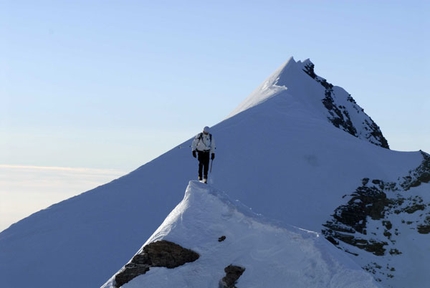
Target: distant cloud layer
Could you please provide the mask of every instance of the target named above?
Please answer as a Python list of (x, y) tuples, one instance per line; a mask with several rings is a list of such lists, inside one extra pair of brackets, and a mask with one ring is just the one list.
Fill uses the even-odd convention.
[(79, 194), (111, 181), (125, 174), (123, 171), (108, 169), (80, 168), (66, 167), (33, 166), (22, 165), (0, 165), (0, 231), (2, 231), (14, 223), (31, 214), (58, 202)]

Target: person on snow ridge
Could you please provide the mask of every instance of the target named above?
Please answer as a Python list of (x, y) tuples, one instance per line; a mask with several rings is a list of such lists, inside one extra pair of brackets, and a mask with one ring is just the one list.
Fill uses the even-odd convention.
[(198, 180), (207, 183), (208, 174), (210, 158), (213, 161), (215, 157), (215, 150), (216, 148), (214, 139), (209, 132), (209, 127), (205, 126), (202, 132), (196, 135), (191, 145), (192, 149), (192, 153), (193, 157), (198, 159), (199, 163), (198, 170)]

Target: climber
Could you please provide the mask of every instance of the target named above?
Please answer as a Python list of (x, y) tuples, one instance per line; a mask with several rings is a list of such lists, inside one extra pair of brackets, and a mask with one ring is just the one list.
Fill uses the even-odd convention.
[(199, 163), (198, 170), (198, 180), (204, 182), (202, 183), (207, 183), (209, 167), (210, 160), (214, 160), (215, 156), (215, 150), (216, 148), (214, 139), (211, 133), (209, 133), (209, 127), (205, 126), (202, 132), (196, 135), (191, 145), (192, 149), (192, 153), (193, 157), (198, 159)]

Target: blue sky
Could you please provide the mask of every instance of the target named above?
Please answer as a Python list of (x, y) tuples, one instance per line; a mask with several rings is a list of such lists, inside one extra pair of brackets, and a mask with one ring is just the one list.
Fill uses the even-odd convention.
[[(0, 1), (0, 164), (6, 172), (6, 182), (17, 177), (21, 167), (29, 167), (45, 176), (46, 168), (93, 169), (98, 172), (106, 171), (106, 179), (129, 172), (196, 134), (206, 125), (213, 125), (221, 121), (275, 70), (292, 56), (297, 60), (312, 59), (316, 73), (335, 85), (345, 88), (381, 128), (392, 149), (406, 151), (422, 150), (430, 152), (429, 104), (429, 58), (430, 1), (420, 1), (155, 1), (18, 1)], [(68, 181), (58, 181), (58, 190), (65, 191)], [(25, 180), (14, 180), (12, 187), (22, 187)], [(83, 186), (69, 193), (76, 194), (92, 187)], [(5, 199), (15, 190), (3, 190)]]

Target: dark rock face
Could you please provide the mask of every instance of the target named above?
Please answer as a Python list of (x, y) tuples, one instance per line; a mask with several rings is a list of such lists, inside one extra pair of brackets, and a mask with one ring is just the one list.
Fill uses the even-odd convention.
[(168, 241), (163, 240), (155, 242), (149, 244), (144, 247), (142, 252), (134, 256), (130, 263), (126, 264), (124, 268), (119, 273), (115, 275), (115, 283), (116, 287), (120, 287), (134, 278), (145, 273), (150, 270), (150, 267), (159, 267), (174, 268), (185, 264), (186, 263), (195, 261), (199, 258), (199, 254), (189, 249), (184, 248), (179, 245)]
[(420, 166), (416, 169), (410, 172), (408, 176), (404, 177), (404, 181), (401, 185), (403, 189), (408, 190), (413, 187), (417, 187), (418, 186), (422, 183), (429, 183), (430, 181), (430, 155), (422, 151), (421, 150), (421, 155), (422, 153), (424, 159)]
[(177, 244), (167, 241), (163, 240), (161, 241), (153, 242), (143, 248), (143, 252), (139, 254), (134, 257), (133, 262), (140, 264), (145, 264), (149, 265), (153, 267), (159, 267), (174, 268), (183, 265), (188, 262), (193, 262), (199, 258), (199, 254), (189, 249), (184, 248)]
[[(415, 169), (410, 171), (408, 176), (399, 177), (398, 182), (385, 182), (379, 179), (372, 179), (366, 178), (362, 179), (362, 186), (358, 187), (352, 194), (343, 196), (349, 198), (347, 203), (336, 208), (330, 220), (325, 223), (322, 232), (326, 239), (340, 249), (357, 256), (361, 253), (371, 253), (380, 257), (395, 257), (404, 253), (395, 247), (397, 239), (402, 236), (399, 227), (393, 227), (392, 220), (401, 218), (395, 222), (408, 226), (408, 230), (414, 230), (420, 234), (430, 234), (430, 203), (425, 203), (421, 195), (409, 192), (413, 188), (430, 182), (430, 155), (421, 151), (423, 158), (422, 164)], [(380, 281), (379, 277), (393, 277), (392, 273), (397, 267), (385, 267), (375, 262), (365, 264), (363, 268), (372, 273), (379, 276), (374, 278)], [(371, 229), (368, 225), (368, 221), (373, 221)], [(402, 219), (414, 219), (412, 222)], [(407, 217), (413, 213), (414, 217)], [(350, 247), (359, 248), (354, 250)], [(364, 252), (356, 252), (360, 250)]]
[(141, 265), (133, 263), (128, 263), (123, 269), (122, 271), (118, 273), (115, 277), (115, 287), (120, 287), (133, 279), (138, 276), (144, 274), (151, 269), (149, 267), (148, 265)]
[(223, 270), (226, 272), (226, 276), (222, 279), (220, 283), (219, 288), (236, 288), (235, 284), (236, 284), (238, 280), (245, 270), (245, 268), (239, 266), (229, 265)]
[[(197, 253), (189, 249), (184, 248), (179, 245), (168, 241), (163, 240), (151, 243), (145, 246), (140, 253), (136, 254), (130, 262), (124, 266), (124, 268), (115, 275), (115, 280), (114, 287), (120, 287), (127, 283), (136, 277), (145, 273), (150, 270), (151, 267), (158, 267), (175, 268), (189, 262), (194, 262), (200, 257)], [(246, 268), (232, 265), (228, 265), (224, 270), (226, 274), (219, 282), (219, 288), (236, 288), (237, 281), (244, 272)], [(228, 238), (224, 235), (218, 238), (218, 242), (223, 242)]]
[(330, 88), (325, 90), (325, 97), (322, 102), (332, 116), (331, 121), (335, 127), (340, 128), (352, 135), (357, 137), (357, 131), (352, 122), (349, 113), (344, 106), (336, 106), (332, 95), (334, 91)]
[(384, 241), (368, 240), (356, 236), (356, 232), (362, 235), (367, 235), (366, 225), (368, 216), (374, 220), (381, 220), (385, 215), (385, 208), (394, 204), (393, 200), (387, 198), (387, 195), (377, 187), (359, 187), (352, 195), (348, 203), (337, 208), (332, 216), (334, 220), (328, 221), (323, 225), (327, 228), (322, 232), (329, 241), (336, 245), (341, 241), (372, 253), (379, 256), (384, 255), (385, 251), (384, 246), (388, 244)]
[[(385, 148), (389, 149), (388, 141), (386, 139), (383, 135), (378, 125), (368, 116), (366, 118), (363, 123), (353, 123), (350, 113), (361, 113), (365, 114), (363, 109), (361, 109), (351, 95), (346, 99), (349, 107), (337, 104), (335, 100), (335, 93), (334, 86), (325, 79), (318, 76), (314, 71), (314, 63), (308, 62), (304, 67), (304, 71), (311, 77), (325, 88), (325, 96), (322, 102), (325, 107), (328, 111), (330, 115), (329, 119), (334, 126), (358, 138), (362, 138), (363, 137), (371, 143)], [(358, 125), (364, 130), (365, 131), (357, 131)]]

